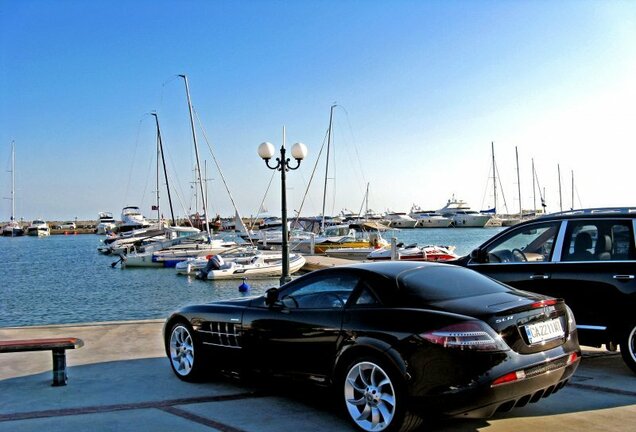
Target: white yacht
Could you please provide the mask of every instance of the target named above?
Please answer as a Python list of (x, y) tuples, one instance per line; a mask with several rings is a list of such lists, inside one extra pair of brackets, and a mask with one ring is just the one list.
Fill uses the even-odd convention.
[(102, 235), (106, 234), (115, 230), (116, 226), (116, 222), (114, 218), (112, 213), (108, 212), (99, 212), (98, 217), (96, 229), (96, 233)]
[(118, 229), (119, 232), (125, 232), (134, 230), (142, 228), (146, 228), (150, 226), (150, 224), (145, 218), (140, 211), (139, 207), (135, 206), (127, 206), (122, 209), (121, 218), (122, 222)]
[(27, 228), (27, 235), (32, 236), (36, 236), (41, 237), (50, 235), (50, 227), (45, 221), (36, 219), (32, 221), (32, 222)]
[(390, 228), (414, 228), (417, 223), (417, 221), (405, 213), (391, 212), (386, 212), (384, 219), (388, 221)]
[(409, 216), (417, 221), (416, 227), (421, 228), (446, 228), (450, 226), (453, 221), (452, 218), (443, 216), (432, 210), (422, 210), (419, 206), (413, 205), (409, 214)]
[(453, 223), (451, 224), (455, 227), (484, 227), (492, 217), (490, 214), (481, 213), (471, 209), (467, 202), (462, 200), (458, 200), (453, 196), (442, 209), (438, 210), (436, 213), (443, 215), (441, 216), (452, 218)]

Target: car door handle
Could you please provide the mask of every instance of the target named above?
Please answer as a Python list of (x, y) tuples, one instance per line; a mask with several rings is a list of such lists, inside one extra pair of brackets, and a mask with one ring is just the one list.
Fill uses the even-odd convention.
[(530, 278), (532, 280), (545, 280), (550, 278), (550, 276), (549, 275), (541, 274), (534, 274), (536, 275), (531, 275)]
[(617, 280), (632, 280), (636, 278), (634, 275), (614, 275), (613, 278)]

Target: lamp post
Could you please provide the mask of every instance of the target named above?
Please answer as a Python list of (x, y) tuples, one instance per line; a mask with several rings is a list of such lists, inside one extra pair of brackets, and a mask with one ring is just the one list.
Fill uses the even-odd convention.
[(280, 280), (280, 285), (290, 281), (289, 268), (288, 234), (287, 217), (286, 188), (286, 172), (289, 170), (294, 170), (298, 168), (301, 162), (307, 155), (307, 147), (301, 143), (296, 143), (292, 146), (291, 151), (292, 157), (298, 162), (294, 168), (290, 164), (290, 158), (286, 158), (285, 137), (285, 130), (283, 127), (283, 142), (280, 149), (280, 157), (276, 157), (276, 165), (270, 165), (270, 160), (275, 154), (275, 149), (274, 145), (268, 142), (263, 142), (258, 148), (258, 154), (265, 162), (269, 169), (281, 171), (281, 208), (282, 230), (282, 256), (283, 260), (282, 273)]

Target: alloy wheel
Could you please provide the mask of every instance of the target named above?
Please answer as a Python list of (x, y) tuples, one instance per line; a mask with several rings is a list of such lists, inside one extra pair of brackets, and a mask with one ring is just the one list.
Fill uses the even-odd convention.
[(187, 328), (182, 325), (178, 325), (173, 328), (170, 338), (170, 358), (173, 368), (177, 374), (185, 377), (191, 373), (194, 365), (194, 348), (192, 336)]
[(363, 431), (381, 431), (387, 428), (395, 417), (396, 409), (396, 392), (389, 376), (383, 369), (373, 362), (364, 361), (353, 365), (349, 370), (344, 383), (345, 404), (352, 419)]

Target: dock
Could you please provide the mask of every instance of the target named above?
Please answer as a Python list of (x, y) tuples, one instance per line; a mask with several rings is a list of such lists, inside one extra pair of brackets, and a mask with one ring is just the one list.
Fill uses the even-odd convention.
[[(104, 323), (0, 328), (0, 340), (74, 336), (83, 339), (85, 347), (67, 352), (68, 384), (63, 387), (51, 387), (51, 355), (45, 352), (6, 353), (0, 356), (0, 431), (16, 432), (42, 430), (53, 432), (73, 430), (115, 430), (124, 432), (185, 430), (189, 431), (272, 432), (284, 430), (309, 431), (353, 431), (347, 420), (337, 413), (337, 402), (327, 392), (286, 386), (247, 383), (232, 377), (217, 377), (201, 384), (191, 384), (180, 381), (173, 374), (164, 353), (162, 335), (163, 319)], [(434, 431), (534, 432), (538, 430), (581, 431), (632, 431), (636, 420), (636, 376), (623, 364), (620, 354), (591, 349), (585, 350), (581, 365), (569, 385), (556, 394), (539, 402), (487, 420), (448, 419), (435, 424)]]
[(302, 270), (307, 272), (312, 271), (344, 265), (358, 263), (362, 261), (350, 260), (346, 259), (330, 257), (322, 255), (304, 255), (306, 262), (302, 269)]

